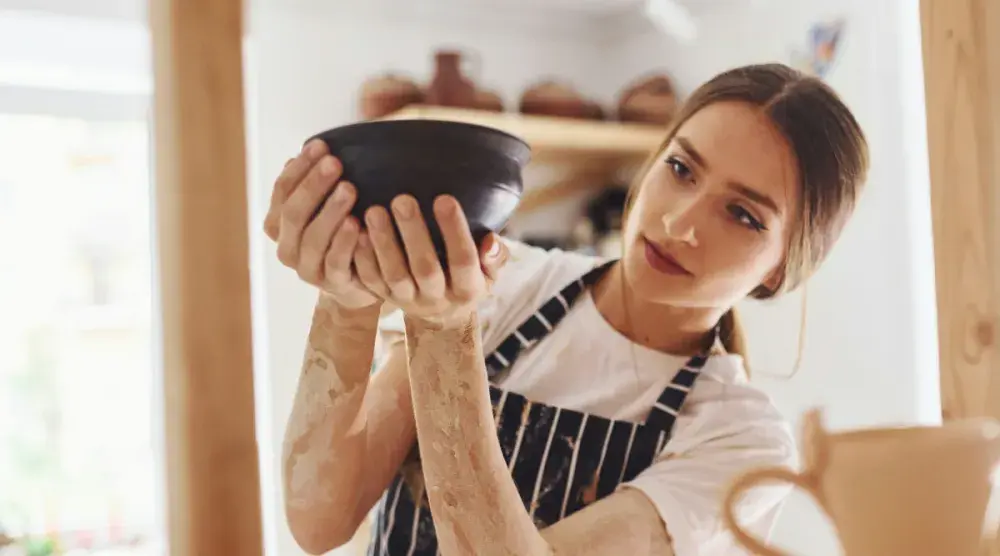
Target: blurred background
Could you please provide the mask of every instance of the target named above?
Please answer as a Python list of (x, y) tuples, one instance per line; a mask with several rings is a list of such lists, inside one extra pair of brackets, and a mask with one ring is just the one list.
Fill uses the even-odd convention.
[[(697, 85), (723, 69), (752, 62), (782, 61), (822, 77), (842, 95), (867, 132), (874, 156), (868, 191), (831, 259), (804, 292), (745, 308), (754, 378), (795, 422), (807, 407), (824, 406), (832, 427), (940, 420), (932, 240), (918, 2), (914, 0), (375, 0), (254, 0), (248, 4), (245, 58), (257, 411), (266, 548), (271, 555), (301, 555), (284, 523), (278, 478), (281, 435), (290, 407), (316, 292), (279, 264), (260, 226), (275, 176), (308, 136), (334, 126), (379, 117), (441, 117), (483, 122), (523, 134), (535, 148), (524, 202), (505, 234), (537, 245), (615, 254), (624, 189), (648, 150), (656, 146), (674, 109)], [(0, 0), (0, 542), (17, 539), (0, 554), (148, 555), (164, 553), (156, 297), (150, 137), (151, 62), (146, 6), (138, 0)], [(819, 556), (839, 552), (826, 521), (804, 496), (793, 495), (775, 532), (775, 542), (798, 552)], [(792, 377), (801, 333), (805, 341), (800, 371)], [(357, 543), (337, 553), (362, 554), (365, 531)], [(807, 307), (807, 326), (800, 328), (803, 302)]]

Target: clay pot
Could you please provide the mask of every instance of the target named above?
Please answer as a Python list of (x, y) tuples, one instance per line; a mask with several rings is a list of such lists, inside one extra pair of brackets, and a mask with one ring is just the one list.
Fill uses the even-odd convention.
[(417, 200), (438, 253), (444, 262), (445, 247), (432, 211), (433, 200), (441, 194), (452, 194), (462, 206), (477, 244), (489, 231), (498, 232), (503, 229), (519, 203), (522, 191), (522, 170), (529, 160), (530, 150), (527, 144), (517, 137), (489, 127), (447, 121), (417, 120), (386, 120), (353, 124), (331, 129), (315, 136), (325, 141), (331, 153), (343, 163), (343, 178), (356, 186), (357, 197), (351, 213), (363, 222), (363, 213), (372, 205), (388, 206), (392, 199), (403, 193), (412, 194)]
[(359, 112), (362, 119), (377, 119), (388, 115), (409, 105), (423, 102), (424, 94), (415, 81), (399, 75), (388, 73), (370, 78), (362, 84), (359, 97)]
[(606, 116), (604, 110), (599, 103), (587, 101), (585, 105), (585, 110), (584, 114), (586, 119), (599, 120), (604, 120)]
[(425, 102), (430, 105), (465, 108), (476, 108), (476, 88), (473, 82), (462, 74), (461, 68), (462, 54), (456, 51), (437, 51), (435, 55), (435, 73), (427, 89)]
[(663, 125), (668, 124), (676, 112), (678, 104), (672, 82), (668, 76), (660, 74), (644, 78), (634, 83), (625, 90), (621, 96), (618, 107), (618, 117), (621, 121)]
[(494, 112), (504, 112), (504, 107), (502, 99), (496, 92), (485, 90), (477, 90), (475, 98), (475, 108), (479, 110)]
[(567, 84), (552, 80), (537, 83), (525, 90), (520, 100), (519, 109), (521, 113), (583, 119), (603, 119), (603, 110), (599, 105), (586, 99), (573, 88)]

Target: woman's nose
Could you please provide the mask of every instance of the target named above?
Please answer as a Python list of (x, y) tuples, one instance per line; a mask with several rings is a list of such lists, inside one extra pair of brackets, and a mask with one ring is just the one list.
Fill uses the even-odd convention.
[(697, 247), (698, 243), (694, 214), (697, 203), (697, 198), (691, 198), (691, 199), (679, 200), (677, 205), (673, 207), (664, 214), (661, 221), (663, 225), (667, 237), (673, 240), (685, 243), (693, 247)]

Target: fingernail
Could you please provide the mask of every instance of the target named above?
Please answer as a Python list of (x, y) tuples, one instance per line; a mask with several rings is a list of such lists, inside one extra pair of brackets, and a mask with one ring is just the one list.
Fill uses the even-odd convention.
[(323, 175), (328, 177), (333, 175), (336, 171), (336, 165), (332, 157), (327, 157), (322, 160), (321, 165), (321, 172)]
[(322, 155), (325, 146), (324, 142), (318, 139), (315, 139), (306, 144), (304, 151), (307, 156), (312, 159)]
[(350, 191), (350, 185), (346, 182), (340, 182), (335, 189), (333, 198), (335, 202), (346, 202), (349, 197)]
[(398, 217), (406, 219), (413, 217), (416, 211), (416, 204), (414, 200), (407, 196), (400, 196), (393, 200), (392, 205), (393, 210), (396, 212)]
[(370, 228), (377, 231), (385, 229), (388, 223), (386, 221), (386, 216), (382, 211), (377, 208), (372, 208), (366, 212), (366, 221)]
[(436, 202), (437, 207), (437, 211), (443, 216), (450, 216), (454, 214), (455, 210), (455, 203), (445, 198), (439, 198)]

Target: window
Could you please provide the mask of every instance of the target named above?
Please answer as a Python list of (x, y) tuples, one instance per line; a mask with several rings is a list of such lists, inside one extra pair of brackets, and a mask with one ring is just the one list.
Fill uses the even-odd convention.
[[(30, 554), (162, 554), (159, 521), (157, 427), (152, 340), (152, 269), (149, 131), (144, 111), (116, 118), (39, 110), (4, 110), (10, 106), (0, 103), (0, 447), (0, 532), (18, 539), (31, 538)], [(102, 97), (95, 93), (80, 93), (78, 99)]]

